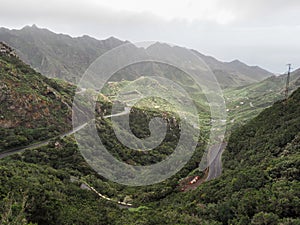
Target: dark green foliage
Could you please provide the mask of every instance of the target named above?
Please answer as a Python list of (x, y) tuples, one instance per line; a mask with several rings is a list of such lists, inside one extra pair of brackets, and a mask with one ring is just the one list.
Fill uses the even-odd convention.
[[(179, 225), (208, 224), (282, 224), (287, 225), (300, 223), (300, 152), (300, 88), (287, 101), (278, 102), (245, 125), (233, 131), (223, 158), (225, 170), (222, 176), (218, 179), (205, 183), (194, 191), (181, 193), (178, 187), (178, 180), (187, 176), (197, 168), (205, 142), (199, 142), (196, 152), (188, 164), (178, 173), (162, 183), (143, 187), (128, 187), (114, 183), (95, 173), (88, 165), (78, 151), (75, 141), (72, 137), (52, 140), (48, 145), (0, 160), (0, 221), (4, 224), (67, 224), (140, 225), (175, 224)], [(170, 119), (168, 125), (172, 132), (166, 136), (164, 144), (151, 154), (145, 155), (133, 152), (120, 145), (114, 137), (110, 121), (102, 118), (98, 120), (98, 129), (101, 137), (107, 145), (118, 146), (109, 150), (120, 160), (143, 165), (149, 162), (157, 162), (172, 153), (172, 147), (177, 144), (178, 128)], [(1, 130), (1, 144), (10, 143), (10, 146), (18, 146), (38, 140), (42, 140), (44, 136), (50, 136), (62, 130), (39, 119), (38, 127), (19, 126)], [(134, 109), (131, 116), (134, 132), (141, 137), (149, 136), (148, 121), (160, 113)], [(40, 76), (36, 75), (25, 65), (20, 63), (16, 68), (5, 59), (1, 59), (1, 77), (7, 79), (5, 71), (12, 71), (9, 79), (19, 79), (17, 73), (27, 72), (26, 79), (39, 83)], [(56, 91), (67, 101), (72, 91), (59, 82), (45, 78), (43, 82)], [(99, 192), (113, 200), (109, 201), (101, 198), (91, 191), (79, 188), (83, 181), (88, 183)], [(125, 198), (135, 206), (131, 209), (121, 208), (113, 201), (123, 201)], [(58, 123), (65, 126), (61, 120), (66, 110), (63, 106), (56, 113)], [(52, 94), (42, 97), (57, 106)], [(25, 94), (34, 90), (19, 88), (16, 93)], [(103, 108), (109, 111), (110, 103), (100, 104), (102, 116)], [(4, 86), (2, 90), (8, 90)]]

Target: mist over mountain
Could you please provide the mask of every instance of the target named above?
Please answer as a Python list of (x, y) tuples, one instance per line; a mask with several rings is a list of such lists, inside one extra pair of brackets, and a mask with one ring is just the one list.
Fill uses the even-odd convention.
[[(206, 130), (210, 131), (211, 118), (205, 103), (205, 97), (202, 92), (198, 92), (197, 85), (178, 70), (170, 65), (155, 63), (139, 63), (118, 71), (106, 85), (103, 92), (96, 96), (94, 90), (86, 89), (76, 90), (76, 86), (63, 80), (77, 81), (88, 66), (100, 55), (126, 42), (113, 38), (101, 41), (87, 36), (76, 38), (32, 26), (17, 30), (0, 29), (0, 185), (0, 224), (34, 225), (81, 224), (112, 224), (121, 225), (176, 224), (181, 225), (218, 224), (275, 224), (291, 225), (300, 223), (300, 172), (300, 126), (300, 69), (293, 71), (290, 78), (289, 97), (285, 98), (286, 73), (277, 77), (258, 67), (250, 67), (240, 61), (222, 62), (192, 50), (209, 65), (224, 89), (226, 108), (230, 125), (222, 143), (225, 149), (219, 148), (219, 156), (203, 171), (198, 169), (207, 141)], [(144, 78), (143, 74), (165, 72), (165, 76), (178, 81), (193, 94), (199, 117), (203, 122), (195, 151), (188, 163), (178, 172), (162, 182), (146, 186), (126, 186), (108, 179), (97, 173), (82, 155), (73, 134), (84, 128), (87, 124), (71, 129), (73, 98), (75, 94), (80, 96), (79, 111), (85, 116), (87, 107), (94, 113), (95, 122), (99, 137), (108, 150), (116, 159), (129, 165), (145, 166), (162, 162), (173, 153), (181, 134), (181, 119), (163, 99), (148, 98), (128, 110), (131, 99), (142, 92), (142, 88), (159, 92), (163, 91), (184, 101), (184, 97), (176, 88), (169, 90), (150, 78)], [(166, 121), (168, 131), (163, 142), (156, 148), (149, 151), (141, 151), (127, 148), (116, 137), (111, 117), (129, 115), (130, 125), (135, 136), (139, 138), (149, 137), (151, 133), (149, 126), (151, 118), (162, 118)], [(156, 43), (147, 48), (149, 54), (163, 54), (176, 59), (171, 50), (182, 56), (188, 52), (186, 48)], [(99, 153), (92, 151), (96, 145), (88, 134), (81, 137), (87, 141), (87, 152), (94, 160)], [(111, 114), (113, 104), (120, 108), (120, 113)], [(119, 91), (129, 83), (134, 90)], [(221, 170), (212, 180), (208, 179), (209, 174)], [(115, 97), (120, 93), (127, 97), (120, 101)], [(191, 142), (182, 147), (184, 155)], [(182, 64), (198, 67), (183, 60)], [(140, 49), (140, 55), (145, 54), (146, 49)], [(45, 74), (37, 73), (30, 65)], [(88, 106), (96, 100), (94, 108)], [(10, 43), (12, 48), (1, 42)], [(169, 166), (175, 166), (180, 159)], [(97, 163), (102, 165), (101, 157)], [(123, 171), (118, 172), (124, 177)], [(182, 109), (189, 112), (187, 107)]]
[(212, 70), (220, 83), (223, 87), (227, 87), (240, 86), (249, 84), (257, 82), (262, 80), (273, 75), (272, 73), (261, 68), (257, 66), (249, 66), (244, 63), (239, 61), (240, 60), (235, 60), (231, 62), (221, 62), (210, 56), (206, 56), (202, 54), (197, 51), (193, 50), (193, 52), (203, 59)]
[[(114, 224), (118, 225), (127, 224), (180, 224), (184, 225), (213, 224), (299, 224), (299, 196), (300, 135), (299, 130), (300, 114), (300, 89), (297, 89), (287, 100), (279, 101), (256, 117), (232, 132), (223, 159), (225, 167), (221, 177), (211, 181), (202, 183), (193, 191), (181, 192), (179, 186), (185, 174), (190, 178), (201, 175), (201, 171), (195, 170), (201, 157), (197, 153), (182, 171), (163, 182), (150, 186), (134, 187), (126, 186), (110, 181), (95, 173), (82, 157), (75, 141), (71, 136), (52, 140), (47, 144), (7, 157), (1, 153), (0, 170), (0, 195), (0, 220), (2, 224), (20, 224), (24, 225), (37, 224), (55, 225), (60, 224)], [(57, 132), (64, 132), (68, 125), (69, 105), (75, 90), (74, 86), (56, 79), (49, 79), (37, 73), (17, 58), (9, 51), (8, 55), (0, 55), (0, 72), (1, 136), (0, 149), (9, 148), (52, 136)], [(122, 156), (122, 147), (118, 145), (111, 145), (119, 158), (129, 163), (134, 159), (146, 160), (145, 154), (141, 156), (135, 152), (126, 151)], [(110, 135), (110, 120), (101, 118), (101, 134), (106, 143), (116, 141)], [(145, 117), (140, 117), (133, 113), (136, 131), (140, 134), (145, 131)], [(283, 76), (269, 78), (262, 82), (262, 92), (274, 80), (284, 80)], [(299, 81), (299, 69), (292, 74), (291, 84)], [(159, 153), (168, 154), (171, 149), (167, 144)], [(132, 204), (127, 207), (121, 206), (119, 200)], [(170, 135), (170, 140), (174, 141), (174, 135)], [(260, 84), (254, 84), (258, 90)]]
[[(11, 30), (4, 28), (0, 28), (0, 41), (3, 41), (16, 49), (18, 54), (24, 61), (43, 74), (49, 77), (54, 77), (73, 82), (77, 82), (91, 63), (104, 53), (118, 46), (128, 42), (122, 41), (112, 37), (105, 40), (99, 40), (85, 35), (81, 37), (73, 37), (63, 34), (57, 34), (46, 29), (39, 28), (35, 25), (31, 26), (27, 26), (19, 30)], [(222, 62), (210, 56), (206, 56), (194, 50), (191, 50), (197, 55), (211, 68), (222, 87), (234, 87), (254, 83), (273, 75), (273, 74), (263, 69), (256, 66), (249, 66), (237, 60), (230, 62)], [(161, 49), (162, 45), (156, 43)]]
[(90, 64), (98, 57), (107, 51), (119, 45), (124, 43), (124, 42), (112, 37), (105, 40), (100, 41), (85, 35), (81, 37), (75, 38), (62, 34), (56, 34), (46, 29), (41, 29), (34, 25), (32, 26), (27, 26), (20, 30), (11, 30), (3, 28), (0, 28), (0, 40), (8, 44), (17, 50), (17, 52), (21, 59), (43, 74), (49, 77), (55, 77), (74, 82), (74, 83), (79, 79)]

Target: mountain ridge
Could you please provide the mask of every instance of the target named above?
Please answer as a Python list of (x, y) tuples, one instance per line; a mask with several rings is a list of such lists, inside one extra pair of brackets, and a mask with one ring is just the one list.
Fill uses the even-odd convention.
[(124, 42), (112, 37), (102, 41), (96, 39), (86, 35), (80, 37), (74, 38), (68, 35), (62, 34), (57, 34), (45, 28), (39, 28), (36, 26), (26, 26), (20, 30), (10, 30), (6, 28), (0, 28), (0, 40), (15, 48), (21, 59), (43, 74), (49, 77), (55, 77), (74, 82), (75, 83), (83, 74), (86, 68), (98, 57), (105, 52), (119, 45), (124, 43)]
[[(231, 86), (241, 86), (260, 81), (265, 79), (270, 76), (275, 75), (274, 74), (258, 66), (250, 66), (244, 63), (237, 59), (230, 62), (223, 62), (215, 59), (214, 57), (205, 55), (195, 50), (192, 50), (195, 54), (199, 56), (208, 64), (211, 69), (215, 74), (219, 80), (225, 84), (224, 86), (226, 87)], [(230, 85), (231, 81), (236, 79), (239, 78), (240, 76), (240, 81), (237, 81), (236, 85)], [(227, 73), (227, 77), (222, 76), (223, 73)]]
[[(90, 64), (101, 55), (113, 48), (128, 42), (129, 41), (122, 41), (114, 37), (110, 37), (104, 40), (100, 40), (86, 35), (79, 37), (74, 37), (64, 34), (57, 34), (47, 29), (34, 26), (26, 26), (19, 30), (14, 29), (0, 28), (0, 40), (5, 42), (16, 49), (22, 60), (29, 64), (34, 68), (43, 74), (49, 77), (55, 77), (76, 83), (81, 77)], [(260, 81), (274, 74), (256, 66), (249, 66), (239, 61), (226, 62), (222, 62), (210, 56), (206, 56), (195, 50), (190, 50), (205, 61), (215, 74), (222, 87), (232, 87), (244, 85)], [(182, 48), (177, 46), (175, 47)]]

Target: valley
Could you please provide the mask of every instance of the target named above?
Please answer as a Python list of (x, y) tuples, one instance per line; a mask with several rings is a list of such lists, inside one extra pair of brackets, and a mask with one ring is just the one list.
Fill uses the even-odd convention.
[[(299, 172), (300, 164), (300, 107), (300, 69), (292, 72), (288, 99), (284, 99), (286, 75), (275, 76), (261, 68), (248, 66), (240, 61), (222, 62), (193, 50), (211, 69), (221, 86), (226, 104), (227, 121), (222, 125), (227, 127), (224, 140), (218, 136), (208, 154), (210, 165), (202, 171), (199, 166), (206, 147), (210, 144), (209, 133), (212, 127), (212, 120), (206, 92), (197, 86), (195, 82), (170, 66), (151, 62), (131, 66), (116, 72), (101, 90), (79, 87), (74, 84), (96, 58), (124, 42), (114, 38), (100, 41), (87, 36), (75, 38), (33, 26), (17, 30), (0, 29), (1, 49), (6, 50), (0, 53), (0, 207), (0, 223), (24, 225), (79, 224), (129, 224), (133, 225), (154, 224), (180, 224), (184, 225), (203, 224), (300, 224), (300, 190)], [(88, 162), (87, 154), (97, 165), (105, 162), (92, 148), (97, 145), (88, 133), (80, 133), (93, 124), (97, 134), (109, 153), (119, 161), (132, 166), (147, 166), (161, 162), (171, 156), (180, 139), (181, 123), (185, 123), (189, 133), (196, 130), (199, 134), (195, 139), (196, 147), (189, 161), (176, 173), (162, 182), (144, 186), (128, 186), (112, 181), (94, 170)], [(136, 145), (139, 150), (131, 149), (122, 143), (115, 134), (114, 120), (128, 117), (133, 134), (142, 140), (152, 136), (149, 125), (153, 118), (162, 118), (166, 125), (166, 134), (162, 142), (150, 151), (142, 151), (147, 145)], [(185, 102), (185, 95), (176, 88), (169, 89), (147, 74), (162, 74), (181, 85), (192, 98), (198, 113), (194, 115), (191, 105), (180, 107), (175, 104)], [(152, 51), (160, 47), (167, 55), (174, 49), (182, 54), (186, 51), (182, 48), (155, 43), (148, 48)], [(145, 98), (148, 89), (157, 95), (162, 94), (173, 96), (176, 101), (172, 105), (162, 98)], [(88, 141), (83, 155), (78, 146), (78, 137)], [(80, 100), (76, 106), (79, 114), (72, 115), (73, 99)], [(84, 118), (83, 123), (73, 127), (76, 116)], [(180, 115), (192, 117), (191, 121), (182, 119)], [(127, 179), (126, 174), (119, 168), (119, 173)], [(126, 137), (127, 133), (120, 128), (119, 132)], [(89, 108), (95, 100), (94, 108)], [(87, 122), (85, 118), (94, 118)], [(92, 117), (87, 115), (91, 111)], [(199, 120), (199, 124), (192, 123)]]

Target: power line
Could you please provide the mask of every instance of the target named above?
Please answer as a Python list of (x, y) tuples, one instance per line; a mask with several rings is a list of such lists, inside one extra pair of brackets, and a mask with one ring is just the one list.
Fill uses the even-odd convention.
[(287, 80), (286, 81), (285, 96), (286, 100), (288, 97), (289, 92), (290, 78), (290, 74), (292, 67), (291, 69), (291, 64), (287, 64), (288, 68)]

